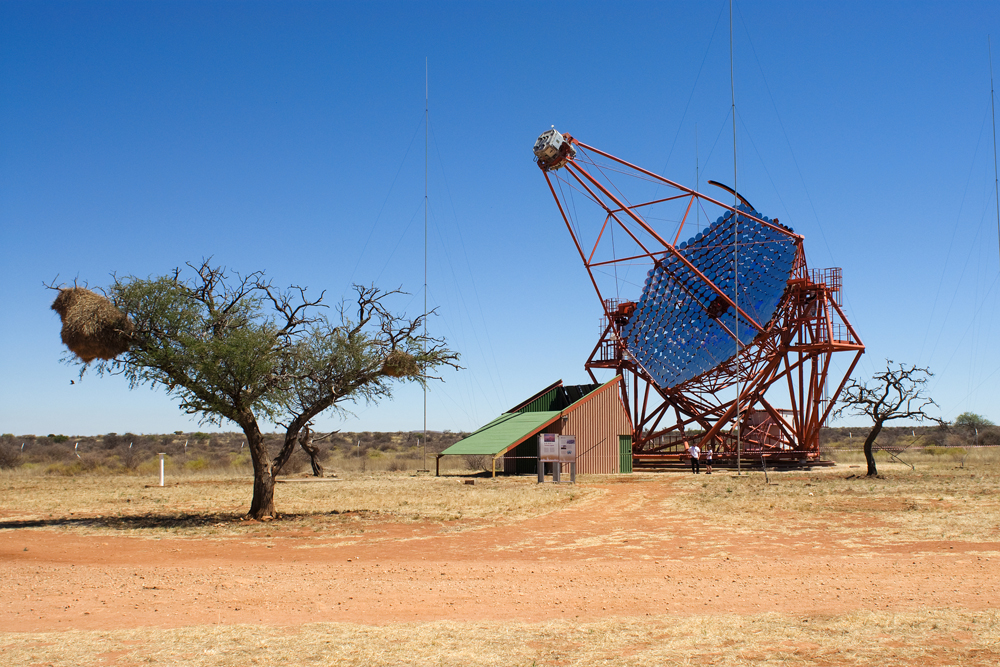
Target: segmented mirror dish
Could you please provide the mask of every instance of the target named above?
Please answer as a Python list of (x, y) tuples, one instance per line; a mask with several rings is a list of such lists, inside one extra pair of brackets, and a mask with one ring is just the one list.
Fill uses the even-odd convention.
[[(628, 351), (661, 388), (668, 389), (711, 370), (736, 355), (736, 312), (713, 288), (672, 253), (668, 253), (648, 274), (637, 308), (620, 332)], [(779, 303), (792, 270), (796, 249), (793, 238), (744, 215), (737, 216), (738, 264), (738, 282), (734, 268), (734, 244), (733, 213), (728, 212), (705, 230), (677, 246), (677, 250), (709, 281), (758, 323), (767, 327)], [(740, 315), (738, 333), (742, 345), (748, 344), (761, 332)], [(741, 205), (738, 211), (772, 222), (749, 207)], [(738, 283), (738, 299), (733, 298)]]

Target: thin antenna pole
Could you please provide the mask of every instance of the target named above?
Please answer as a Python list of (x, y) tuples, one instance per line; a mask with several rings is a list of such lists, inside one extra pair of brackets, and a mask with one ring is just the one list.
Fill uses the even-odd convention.
[[(735, 320), (736, 352), (736, 392), (735, 405), (738, 475), (741, 475), (741, 453), (740, 370), (739, 307), (738, 299), (739, 291), (738, 273), (739, 269), (738, 232), (738, 212), (734, 210), (734, 302), (737, 308)], [(733, 0), (729, 0), (730, 38), (731, 93), (732, 107), (733, 139), (734, 171), (733, 183), (734, 197), (734, 209), (739, 205), (737, 175), (738, 177), (737, 160), (735, 87), (734, 66), (733, 27)]]
[[(425, 168), (424, 235), (424, 307), (422, 353), (426, 361), (427, 339), (427, 320), (428, 294), (427, 290), (428, 260), (428, 163), (429, 141), (429, 70), (427, 57), (425, 57)], [(426, 456), (427, 422), (427, 389), (426, 378), (423, 378), (423, 469), (427, 471)]]
[(1000, 177), (998, 177), (997, 162), (997, 151), (996, 132), (995, 113), (994, 92), (993, 77), (992, 58), (991, 41), (988, 35), (988, 42), (990, 62), (991, 96), (991, 112), (993, 132), (995, 181), (995, 193), (997, 205), (998, 250), (1000, 253)]
[[(695, 190), (700, 191), (700, 163), (699, 152), (698, 129), (697, 123), (695, 124), (696, 154), (696, 185)], [(696, 233), (700, 233), (700, 207), (699, 202), (695, 201), (696, 211), (696, 221), (697, 219)]]

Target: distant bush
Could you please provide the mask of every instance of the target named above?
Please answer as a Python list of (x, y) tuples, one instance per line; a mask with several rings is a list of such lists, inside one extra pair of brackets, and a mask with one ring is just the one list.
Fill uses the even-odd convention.
[(469, 470), (480, 472), (479, 471), (491, 470), (491, 457), (483, 455), (467, 455), (464, 457), (466, 466)]
[(77, 464), (73, 463), (56, 462), (48, 465), (45, 469), (46, 474), (65, 476), (71, 476), (82, 473), (82, 467)]
[(10, 469), (18, 467), (21, 462), (21, 454), (19, 448), (8, 440), (6, 434), (0, 441), (0, 469)]
[(184, 469), (192, 472), (203, 471), (209, 467), (209, 463), (203, 458), (199, 457), (199, 458), (187, 461), (184, 464)]
[(961, 447), (951, 447), (929, 446), (924, 448), (924, 452), (933, 456), (948, 456), (952, 458), (959, 459), (965, 456), (966, 452), (965, 448)]
[[(43, 436), (6, 434), (0, 438), (0, 468), (14, 469), (58, 475), (71, 475), (99, 471), (118, 474), (159, 474), (159, 452), (168, 453), (167, 466), (180, 471), (223, 470), (234, 469), (243, 474), (252, 464), (242, 434), (233, 433), (202, 433), (151, 435), (111, 432), (100, 436), (69, 436), (54, 434)], [(341, 433), (330, 434), (314, 444), (325, 467), (341, 465), (348, 469), (362, 468), (368, 471), (385, 470), (401, 471), (419, 468), (426, 443), (426, 454), (429, 459), (464, 436), (460, 433), (428, 432), (425, 444), (423, 432), (381, 432)], [(310, 470), (310, 458), (297, 448), (279, 474), (289, 475)], [(265, 442), (274, 454), (283, 442), (283, 434), (264, 434)]]
[(241, 453), (230, 453), (230, 465), (233, 467), (243, 467), (252, 465), (251, 457), (248, 451), (244, 449)]
[(995, 428), (995, 427), (985, 431), (981, 431), (979, 438), (979, 444), (985, 446), (1000, 446), (1000, 428)]

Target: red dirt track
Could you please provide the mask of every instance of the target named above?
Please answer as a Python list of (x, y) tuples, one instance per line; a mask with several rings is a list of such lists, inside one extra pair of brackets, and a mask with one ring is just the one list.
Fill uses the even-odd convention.
[(361, 520), (365, 533), (324, 537), (283, 532), (280, 523), (273, 524), (273, 537), (160, 539), (119, 536), (89, 536), (46, 529), (0, 530), (0, 622), (6, 631), (94, 630), (144, 626), (173, 627), (219, 623), (293, 625), (309, 622), (348, 622), (374, 624), (438, 620), (500, 620), (539, 621), (561, 618), (637, 617), (667, 613), (694, 614), (778, 612), (807, 615), (834, 615), (856, 610), (909, 611), (930, 608), (981, 610), (997, 607), (999, 543), (914, 542), (857, 547), (845, 534), (809, 528), (789, 534), (747, 532), (737, 534), (662, 511), (673, 492), (669, 477), (600, 483), (603, 494), (561, 511), (508, 526), (475, 529), (472, 523), (390, 524)]

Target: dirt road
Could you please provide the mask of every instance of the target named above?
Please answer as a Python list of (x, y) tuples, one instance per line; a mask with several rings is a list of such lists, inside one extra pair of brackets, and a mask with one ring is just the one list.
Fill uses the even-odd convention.
[(92, 630), (150, 626), (173, 627), (222, 623), (291, 625), (317, 621), (380, 624), (404, 621), (592, 619), (651, 615), (779, 612), (808, 615), (839, 614), (855, 610), (909, 611), (924, 608), (989, 609), (998, 605), (1000, 543), (912, 542), (861, 545), (846, 532), (803, 526), (793, 532), (751, 527), (740, 533), (670, 512), (671, 479), (638, 477), (599, 484), (599, 493), (567, 509), (508, 526), (484, 527), (461, 521), (444, 524), (386, 524), (359, 516), (356, 525), (365, 531), (335, 535), (287, 532), (276, 522), (270, 535), (253, 538), (153, 538), (85, 535), (48, 529), (9, 529), (0, 531), (0, 623), (6, 631)]

